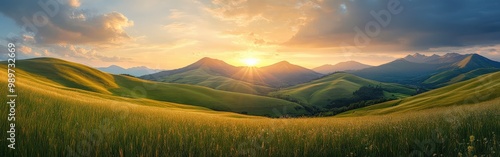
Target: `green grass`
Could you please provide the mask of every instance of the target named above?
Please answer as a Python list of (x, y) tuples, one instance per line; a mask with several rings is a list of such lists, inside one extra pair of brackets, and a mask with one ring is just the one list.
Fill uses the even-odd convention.
[(99, 93), (139, 99), (143, 98), (169, 102), (199, 106), (221, 111), (242, 112), (253, 115), (281, 116), (272, 111), (275, 109), (288, 108), (287, 113), (282, 114), (297, 115), (301, 115), (307, 112), (298, 104), (275, 98), (239, 93), (216, 90), (210, 88), (192, 85), (147, 81), (135, 78), (121, 75), (113, 75), (101, 72), (92, 68), (79, 64), (52, 58), (36, 58), (38, 59), (22, 60), (18, 61), (17, 65), (18, 69), (25, 71), (27, 75), (30, 75), (33, 81), (48, 85), (64, 88), (80, 89)]
[[(432, 106), (437, 108), (404, 112), (404, 114), (390, 113), (353, 117), (298, 118), (286, 119), (276, 119), (213, 111), (206, 108), (140, 98), (132, 98), (55, 85), (17, 68), (17, 77), (16, 88), (18, 92), (16, 111), (16, 129), (17, 133), (16, 150), (11, 150), (6, 147), (7, 141), (1, 140), (5, 145), (0, 148), (0, 156), (216, 156), (407, 156), (412, 155), (433, 156), (456, 156), (460, 153), (467, 155), (482, 155), (497, 156), (500, 146), (498, 135), (500, 131), (500, 98), (482, 99), (483, 101), (468, 105)], [(455, 90), (474, 89), (474, 85), (480, 89), (496, 84), (499, 72), (491, 77), (485, 76), (485, 81), (490, 83), (468, 81), (471, 85), (455, 86)], [(8, 130), (8, 122), (3, 119), (0, 123), (0, 130)], [(7, 105), (1, 105), (0, 115), (8, 115)], [(114, 76), (125, 80), (115, 82), (122, 87), (129, 77)], [(6, 90), (0, 90), (1, 101), (6, 102)], [(5, 68), (1, 65), (0, 78), (7, 78)], [(0, 79), (0, 86), (7, 87), (6, 79)], [(1, 131), (0, 136), (7, 137), (6, 131)], [(475, 140), (469, 141), (471, 135), (475, 135)], [(468, 146), (473, 147), (472, 151), (468, 151)], [(284, 112), (280, 109), (276, 112)]]
[(214, 75), (209, 73), (207, 69), (197, 69), (186, 72), (172, 75), (162, 79), (161, 81), (166, 82), (187, 84), (198, 85), (220, 90), (236, 92), (242, 93), (264, 95), (276, 89), (267, 86), (257, 85), (243, 81), (227, 77)]
[(427, 85), (431, 85), (433, 87), (441, 87), (452, 84), (470, 79), (482, 75), (486, 74), (500, 71), (500, 69), (496, 68), (481, 68), (466, 72), (464, 72), (459, 69), (445, 71), (432, 76), (424, 81), (423, 84)]
[(409, 96), (415, 94), (415, 90), (401, 85), (389, 83), (383, 83), (358, 77), (354, 75), (346, 73), (336, 73), (314, 81), (283, 89), (279, 91), (271, 93), (270, 95), (280, 97), (286, 96), (297, 100), (303, 104), (314, 105), (324, 107), (329, 104), (331, 100), (351, 97), (353, 92), (357, 90), (361, 87), (370, 85), (372, 86), (376, 86), (380, 85), (384, 90), (384, 92), (387, 97), (391, 97), (400, 98)]
[[(411, 154), (428, 153), (449, 156), (455, 156), (460, 152), (466, 154), (469, 136), (474, 135), (479, 141), (472, 142), (475, 148), (474, 154), (492, 154), (491, 148), (497, 151), (500, 147), (496, 136), (500, 127), (498, 115), (500, 109), (498, 105), (500, 99), (471, 106), (460, 106), (447, 109), (439, 109), (422, 112), (413, 112), (402, 115), (396, 114), (391, 115), (344, 118), (315, 118), (273, 119), (247, 116), (224, 112), (216, 112), (196, 107), (149, 100), (138, 100), (78, 90), (68, 90), (32, 82), (28, 76), (19, 75), (17, 86), (19, 91), (18, 104), (16, 108), (17, 120), (17, 150), (10, 150), (5, 146), (0, 148), (2, 156), (68, 156), (74, 153), (78, 156), (350, 156), (407, 156)], [(5, 121), (0, 121), (0, 130), (9, 130)], [(7, 105), (3, 105), (0, 114), (7, 115)], [(6, 82), (0, 79), (0, 85), (5, 86)], [(5, 72), (1, 71), (0, 77), (6, 77)], [(7, 132), (3, 131), (0, 135), (5, 138)], [(432, 146), (432, 149), (420, 148), (423, 146)], [(0, 94), (6, 95), (3, 89)]]
[(476, 78), (433, 90), (414, 96), (402, 99), (403, 100), (396, 100), (383, 103), (349, 111), (340, 114), (337, 116), (351, 116), (372, 115), (376, 115), (392, 113), (403, 113), (434, 108), (452, 106), (466, 104), (473, 104), (496, 99), (500, 96), (500, 76), (500, 72), (483, 75)]

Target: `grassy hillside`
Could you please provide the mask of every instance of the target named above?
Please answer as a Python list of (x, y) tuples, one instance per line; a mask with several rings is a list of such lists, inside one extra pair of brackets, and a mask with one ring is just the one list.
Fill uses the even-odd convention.
[(215, 74), (211, 74), (208, 69), (196, 69), (186, 72), (172, 75), (164, 78), (158, 81), (166, 82), (198, 85), (220, 90), (236, 92), (243, 93), (251, 94), (264, 95), (274, 90), (273, 88), (265, 86), (257, 85), (243, 81), (223, 76), (220, 76)]
[[(53, 58), (36, 58), (38, 59), (18, 60), (18, 64), (16, 64), (16, 68), (26, 71), (28, 75), (32, 75), (35, 81), (42, 83), (56, 84), (61, 86), (86, 90), (95, 92), (108, 94), (112, 94), (108, 89), (114, 88), (118, 88), (118, 86), (114, 81), (113, 75), (106, 73), (100, 71), (87, 66)], [(6, 63), (1, 62), (3, 66)]]
[(291, 64), (285, 61), (280, 62), (275, 64), (263, 67), (238, 67), (228, 64), (221, 60), (205, 57), (194, 63), (182, 68), (164, 71), (153, 74), (142, 76), (139, 78), (149, 80), (187, 84), (199, 85), (221, 90), (250, 94), (267, 95), (269, 92), (274, 90), (273, 88), (287, 87), (301, 83), (308, 82), (323, 75), (306, 68)]
[(337, 116), (350, 116), (371, 115), (375, 115), (393, 113), (404, 113), (427, 109), (467, 104), (474, 104), (500, 98), (500, 72), (483, 75), (470, 80), (450, 85), (417, 95), (400, 100), (396, 100), (375, 105), (349, 111), (340, 114)]
[(273, 109), (281, 108), (285, 107), (290, 109), (287, 114), (294, 115), (301, 115), (307, 112), (299, 106), (301, 105), (279, 99), (261, 96), (246, 94), (221, 91), (199, 86), (180, 84), (152, 82), (121, 75), (113, 75), (101, 72), (86, 66), (57, 59), (49, 58), (42, 58), (38, 59), (22, 60), (18, 61), (18, 69), (25, 70), (33, 82), (54, 86), (61, 88), (71, 88), (68, 90), (85, 90), (105, 94), (139, 99), (144, 98), (155, 100), (205, 107), (215, 110), (236, 112), (240, 113), (243, 112), (254, 115), (280, 116), (274, 113)]
[(274, 89), (267, 86), (262, 82), (256, 83), (247, 81), (243, 79), (232, 77), (237, 73), (246, 69), (242, 67), (236, 67), (226, 63), (221, 60), (205, 57), (194, 63), (182, 68), (172, 70), (168, 70), (148, 75), (143, 76), (139, 77), (143, 79), (149, 80), (172, 83), (176, 83), (198, 85), (208, 87), (215, 89), (227, 91), (250, 94), (265, 95)]
[(413, 89), (396, 84), (387, 83), (383, 83), (358, 77), (354, 75), (346, 73), (336, 73), (326, 77), (303, 84), (302, 84), (271, 93), (271, 95), (279, 97), (285, 97), (294, 99), (298, 101), (303, 104), (314, 105), (324, 107), (329, 104), (331, 100), (351, 97), (356, 90), (363, 86), (376, 86), (380, 85), (384, 89), (384, 93), (387, 97), (391, 97), (400, 98), (415, 94), (415, 90)]
[[(403, 156), (422, 155), (455, 156), (459, 153), (464, 154), (495, 156), (500, 147), (497, 135), (500, 128), (498, 100), (473, 105), (439, 109), (422, 112), (412, 112), (401, 115), (393, 115), (339, 118), (332, 117), (320, 118), (274, 119), (241, 115), (232, 113), (212, 111), (204, 108), (139, 98), (129, 98), (52, 85), (52, 83), (40, 83), (37, 76), (30, 75), (26, 72), (18, 69), (16, 87), (19, 93), (16, 109), (17, 150), (11, 150), (4, 146), (0, 148), (0, 156), (174, 156)], [(0, 130), (8, 130), (8, 122), (3, 119), (0, 123)], [(134, 78), (114, 76), (123, 80), (116, 83), (121, 86), (129, 79), (134, 80)], [(0, 115), (8, 115), (7, 105), (1, 105)], [(6, 102), (6, 90), (0, 90), (1, 101)], [(7, 78), (3, 64), (0, 69), (0, 78)], [(7, 86), (6, 79), (0, 79), (0, 86)], [(7, 137), (6, 131), (1, 131), (0, 136)], [(147, 83), (141, 86), (146, 88), (150, 85), (159, 85)], [(475, 136), (475, 140), (468, 142), (471, 135)], [(468, 151), (469, 146), (473, 146), (473, 151)], [(280, 108), (277, 113), (284, 113)]]
[(500, 69), (498, 68), (480, 68), (470, 71), (465, 71), (461, 69), (450, 70), (442, 72), (432, 76), (424, 81), (423, 84), (428, 86), (435, 87), (440, 87), (467, 80), (482, 75), (495, 72), (500, 71)]

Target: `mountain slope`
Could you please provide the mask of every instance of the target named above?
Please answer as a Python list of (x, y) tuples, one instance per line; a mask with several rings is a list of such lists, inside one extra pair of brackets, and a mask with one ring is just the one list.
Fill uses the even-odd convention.
[(325, 107), (330, 104), (332, 100), (336, 100), (344, 98), (351, 98), (354, 92), (363, 86), (381, 86), (384, 91), (384, 95), (388, 97), (393, 97), (397, 98), (404, 97), (415, 94), (415, 90), (410, 88), (395, 84), (383, 83), (358, 77), (354, 75), (346, 73), (336, 73), (317, 80), (291, 87), (275, 92), (271, 93), (271, 95), (284, 98), (293, 99), (303, 104), (313, 105), (320, 107)]
[(413, 85), (420, 86), (433, 89), (472, 78), (476, 74), (483, 74), (498, 71), (494, 69), (500, 69), (500, 63), (486, 58), (477, 54), (467, 54), (463, 55), (455, 53), (448, 53), (442, 56), (435, 55), (427, 56), (419, 54), (409, 55), (404, 58), (396, 60), (392, 62), (378, 66), (352, 72), (354, 74), (366, 78), (384, 82), (389, 82)]
[(312, 69), (313, 71), (324, 74), (327, 74), (340, 71), (357, 70), (359, 70), (367, 68), (372, 67), (372, 66), (364, 64), (354, 61), (347, 61), (345, 62), (341, 62), (334, 65), (328, 64), (323, 65)]
[(137, 99), (147, 99), (191, 105), (209, 108), (215, 110), (238, 112), (244, 112), (255, 115), (262, 115), (277, 116), (272, 110), (275, 109), (288, 108), (288, 114), (295, 115), (300, 115), (306, 112), (297, 104), (278, 99), (267, 97), (246, 94), (227, 92), (198, 86), (181, 84), (163, 83), (142, 80), (137, 78), (120, 75), (111, 75), (89, 67), (79, 64), (51, 58), (39, 58), (27, 60), (19, 60), (17, 70), (24, 71), (30, 77), (33, 82), (67, 90), (88, 91), (106, 95), (127, 97)]
[(217, 75), (229, 77), (230, 76), (237, 71), (238, 71), (238, 68), (234, 66), (228, 64), (220, 60), (204, 57), (198, 61), (187, 66), (179, 69), (162, 71), (157, 73), (141, 76), (140, 78), (151, 80), (160, 81), (169, 76), (197, 69), (204, 69), (208, 72), (214, 75)]
[(465, 81), (440, 88), (400, 100), (391, 101), (354, 110), (348, 111), (338, 115), (339, 116), (352, 116), (373, 115), (377, 115), (393, 113), (402, 113), (435, 108), (459, 105), (474, 104), (488, 101), (500, 98), (500, 76), (500, 72), (494, 72), (496, 73), (487, 74)]
[(259, 68), (264, 74), (261, 75), (265, 76), (264, 81), (268, 84), (274, 87), (283, 87), (290, 86), (306, 82), (320, 77), (323, 75), (309, 69), (296, 65), (290, 63), (286, 61), (283, 61), (267, 66)]
[(417, 53), (416, 53), (412, 55), (407, 55), (407, 56), (402, 59), (404, 59), (411, 62), (418, 63), (426, 63), (432, 61), (433, 61), (440, 58), (441, 57), (435, 54), (431, 56), (428, 56)]
[(357, 71), (351, 72), (354, 74), (361, 77), (365, 78), (379, 81), (384, 82), (388, 82), (404, 84), (412, 84), (416, 82), (419, 82), (429, 77), (433, 74), (438, 72), (439, 67), (445, 66), (445, 64), (434, 64), (416, 63), (408, 61), (404, 59), (399, 59), (379, 66), (373, 67), (368, 68)]
[(424, 86), (440, 87), (469, 79), (480, 75), (498, 71), (500, 71), (500, 63), (488, 59), (482, 56), (475, 54), (468, 55), (464, 55), (462, 60), (459, 61), (452, 64), (447, 67), (448, 70), (433, 75), (424, 81), (423, 82)]
[(249, 67), (236, 67), (219, 60), (206, 57), (192, 64), (182, 68), (174, 70), (165, 71), (140, 77), (140, 78), (150, 80), (165, 82), (199, 85), (222, 90), (244, 93), (265, 95), (270, 91), (274, 90), (273, 88), (278, 87), (289, 86), (309, 81), (322, 75), (306, 68), (291, 64), (287, 62), (282, 62), (261, 68)]
[(265, 86), (260, 85), (256, 85), (251, 83), (231, 78), (218, 75), (210, 74), (210, 72), (206, 70), (202, 69), (196, 69), (189, 71), (185, 72), (171, 75), (161, 80), (163, 82), (177, 83), (186, 84), (190, 84), (208, 87), (215, 89), (250, 94), (263, 95), (270, 92), (274, 90), (273, 88)]
[(206, 57), (194, 63), (182, 68), (173, 70), (164, 71), (148, 75), (142, 76), (140, 78), (149, 80), (172, 83), (178, 83), (185, 84), (198, 85), (220, 90), (243, 93), (251, 94), (264, 95), (273, 90), (272, 88), (265, 86), (265, 83), (261, 82), (258, 83), (259, 85), (254, 84), (233, 78), (233, 75), (238, 72), (241, 71), (241, 67), (236, 67), (226, 63), (223, 61)]
[(459, 68), (459, 69), (470, 70), (481, 68), (500, 68), (500, 62), (496, 62), (486, 58), (477, 54), (470, 54), (472, 55), (467, 55), (464, 59), (452, 65), (453, 66)]
[(109, 94), (113, 94), (107, 89), (118, 88), (119, 85), (114, 82), (114, 76), (110, 74), (102, 72), (98, 70), (79, 64), (65, 61), (60, 59), (50, 58), (35, 58), (37, 59), (18, 60), (19, 64), (15, 64), (17, 69), (21, 69), (29, 73), (27, 75), (32, 75), (37, 78), (37, 81), (41, 81), (41, 83), (49, 83), (56, 84), (61, 86), (86, 90), (100, 93)]

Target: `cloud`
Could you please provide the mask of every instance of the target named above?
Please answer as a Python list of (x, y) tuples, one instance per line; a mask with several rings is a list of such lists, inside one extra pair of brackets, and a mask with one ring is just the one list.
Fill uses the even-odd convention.
[(123, 30), (127, 27), (133, 26), (133, 22), (121, 13), (115, 12), (94, 15), (86, 10), (79, 9), (80, 3), (78, 0), (68, 0), (61, 2), (54, 0), (40, 0), (38, 3), (30, 0), (17, 0), (15, 1), (5, 1), (0, 7), (0, 13), (14, 20), (16, 24), (22, 27), (27, 31), (33, 33), (34, 38), (38, 44), (90, 44), (94, 45), (107, 44), (116, 44), (126, 40), (130, 39), (129, 35)]
[(170, 9), (170, 13), (168, 17), (170, 19), (179, 19), (187, 16), (186, 13), (177, 9)]
[(22, 46), (18, 48), (18, 52), (19, 50), (20, 52), (28, 54), (32, 52), (32, 48), (26, 46)]
[[(382, 50), (428, 50), (429, 48), (444, 47), (459, 47), (477, 45), (497, 44), (500, 43), (500, 23), (498, 19), (500, 16), (500, 1), (494, 0), (473, 1), (469, 0), (442, 0), (438, 1), (428, 0), (385, 0), (373, 1), (334, 0), (330, 1), (318, 1), (318, 5), (322, 8), (315, 13), (312, 21), (304, 25), (291, 39), (283, 44), (287, 46), (310, 47), (318, 48), (333, 47), (340, 47), (341, 43), (345, 42), (349, 45), (355, 45), (356, 36), (363, 32), (370, 38), (365, 46), (380, 48)], [(385, 16), (381, 16), (383, 12), (388, 10), (388, 6), (393, 5), (399, 2), (402, 10), (400, 13), (390, 14), (390, 20)], [(373, 32), (377, 32), (377, 28), (373, 25), (378, 25), (380, 31), (374, 35), (367, 34), (367, 26)], [(382, 22), (388, 21), (386, 26), (375, 17), (381, 17)], [(357, 27), (361, 31), (355, 31)]]
[(168, 32), (175, 33), (193, 33), (193, 32), (196, 27), (193, 25), (188, 24), (180, 22), (174, 22), (163, 26), (163, 29), (167, 30)]
[(68, 0), (68, 5), (75, 8), (79, 7), (81, 4), (79, 0)]
[(43, 52), (45, 54), (50, 54), (51, 56), (55, 56), (67, 58), (79, 59), (88, 61), (89, 60), (96, 60), (108, 62), (118, 62), (129, 61), (132, 59), (130, 58), (114, 56), (108, 56), (100, 55), (97, 50), (90, 48), (86, 48), (81, 46), (77, 46), (68, 44), (56, 44), (58, 45), (53, 45), (44, 49)]
[(206, 9), (212, 15), (224, 21), (229, 21), (241, 26), (247, 26), (253, 23), (258, 24), (265, 27), (274, 25), (279, 26), (288, 26), (292, 27), (296, 25), (300, 25), (305, 23), (309, 16), (310, 10), (318, 7), (316, 2), (313, 0), (285, 0), (281, 1), (269, 0), (240, 0), (236, 1), (230, 0), (212, 0)]
[[(259, 36), (259, 42), (251, 38), (248, 39), (248, 43), (264, 43), (264, 41), (270, 41), (267, 43), (280, 43), (287, 40), (298, 31), (298, 28), (311, 20), (311, 13), (319, 7), (314, 0), (284, 0), (280, 1), (270, 0), (239, 0), (235, 1), (231, 0), (213, 0), (206, 4), (205, 10), (216, 19), (223, 22), (219, 25), (224, 26), (229, 25), (229, 28), (223, 31), (225, 33), (229, 33), (232, 35), (240, 35), (246, 39), (251, 32), (255, 36)], [(239, 32), (241, 34), (235, 34)]]

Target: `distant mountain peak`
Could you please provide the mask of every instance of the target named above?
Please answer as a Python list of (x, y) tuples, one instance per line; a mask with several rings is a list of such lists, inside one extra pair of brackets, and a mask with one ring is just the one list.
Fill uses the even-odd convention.
[(417, 57), (426, 57), (428, 56), (418, 53), (416, 53), (410, 56)]
[(451, 53), (447, 53), (444, 55), (442, 56), (445, 57), (452, 57), (461, 56), (461, 54), (453, 52)]
[(221, 60), (208, 57), (204, 57), (202, 58), (196, 62), (194, 63), (200, 63), (215, 62), (224, 62)]
[(433, 54), (435, 55), (428, 56), (424, 54), (417, 53), (410, 55), (408, 55), (402, 59), (412, 62), (417, 63), (423, 63), (428, 62), (432, 60), (438, 59), (439, 57), (440, 56)]
[(123, 68), (117, 65), (111, 65), (107, 68), (112, 68), (110, 67), (117, 68)]
[(489, 59), (485, 57), (475, 53), (471, 54), (463, 55), (466, 56), (464, 59), (452, 65), (453, 66), (463, 69), (466, 68), (470, 69), (483, 68), (500, 68), (500, 63)]
[(323, 65), (315, 68), (313, 68), (313, 70), (319, 73), (321, 73), (326, 74), (340, 71), (357, 70), (359, 70), (364, 69), (372, 66), (368, 65), (356, 61), (352, 61), (352, 60), (350, 61), (340, 62), (334, 65), (328, 64)]
[(292, 64), (289, 62), (284, 60), (276, 63), (275, 64), (275, 65), (284, 64)]
[(231, 66), (225, 62), (221, 60), (207, 57), (203, 57), (205, 58), (202, 58), (194, 63), (188, 66), (188, 67), (192, 67), (192, 66), (196, 67), (207, 66), (216, 66), (218, 65)]
[(140, 76), (148, 74), (155, 73), (161, 71), (160, 69), (151, 69), (145, 66), (140, 66), (128, 68), (124, 68), (117, 65), (111, 65), (107, 67), (101, 67), (96, 69), (113, 74), (129, 74), (135, 76)]
[(411, 62), (418, 63), (437, 64), (447, 63), (451, 63), (459, 61), (468, 56), (457, 53), (447, 53), (441, 56), (436, 54), (431, 55), (429, 56), (418, 53), (414, 53), (416, 54), (410, 54), (403, 58), (404, 59)]

